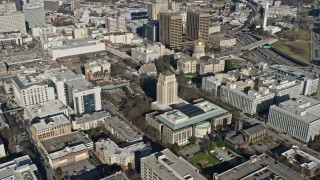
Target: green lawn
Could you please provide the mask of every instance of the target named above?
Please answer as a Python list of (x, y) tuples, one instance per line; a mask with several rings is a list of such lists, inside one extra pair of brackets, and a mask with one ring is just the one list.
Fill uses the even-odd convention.
[(189, 158), (189, 162), (194, 165), (197, 165), (195, 164), (199, 163), (203, 166), (201, 167), (204, 168), (212, 166), (220, 163), (220, 161), (216, 159), (216, 158), (211, 155), (204, 152), (200, 152), (202, 153), (197, 154), (194, 156)]

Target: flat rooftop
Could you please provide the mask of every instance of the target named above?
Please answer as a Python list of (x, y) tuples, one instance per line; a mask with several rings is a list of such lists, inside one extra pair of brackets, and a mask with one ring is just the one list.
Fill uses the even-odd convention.
[(36, 117), (41, 117), (41, 118), (51, 114), (55, 114), (61, 112), (68, 111), (68, 107), (66, 106), (60, 101), (56, 99), (57, 100), (54, 100), (37, 104), (28, 106), (25, 107), (25, 111), (27, 111), (33, 118)]
[(94, 112), (91, 114), (84, 114), (80, 117), (76, 117), (74, 121), (76, 121), (77, 124), (79, 124), (95, 120), (103, 118), (109, 118), (111, 117), (110, 113), (103, 111), (99, 111), (101, 112)]
[(71, 153), (74, 153), (85, 150), (88, 148), (83, 144), (78, 144), (80, 145), (76, 145), (71, 147), (67, 147), (62, 150), (54, 152), (48, 155), (52, 159), (57, 159), (61, 157), (63, 157)]
[(87, 137), (85, 133), (81, 131), (77, 131), (69, 134), (64, 135), (48, 139), (41, 142), (42, 145), (47, 152), (50, 153), (64, 149), (67, 146), (72, 146), (80, 144), (85, 144), (92, 143), (92, 141), (91, 139)]
[(155, 116), (156, 119), (163, 123), (170, 128), (174, 130), (180, 129), (212, 118), (228, 113), (226, 110), (208, 101), (204, 101), (199, 103), (193, 104), (187, 104), (177, 107), (173, 110), (171, 110), (162, 114)]
[(118, 117), (119, 116), (113, 116), (115, 117), (105, 118), (105, 122), (107, 123), (120, 134), (124, 137), (126, 141), (130, 142), (135, 141), (141, 139), (142, 139), (142, 135), (137, 132), (133, 129), (125, 122)]
[(111, 140), (109, 139), (105, 139), (107, 140), (102, 140), (98, 142), (95, 143), (96, 147), (103, 151), (103, 152), (106, 156), (111, 157), (118, 156), (122, 158), (126, 158), (132, 156), (134, 153), (135, 152), (143, 149), (146, 148), (146, 145), (142, 142), (137, 143), (127, 146), (123, 148), (119, 148), (119, 146)]
[(295, 180), (302, 180), (305, 178), (298, 173), (292, 170), (288, 167), (278, 162), (274, 159), (270, 157), (265, 154), (261, 154), (263, 155), (253, 157), (248, 161), (237, 166), (223, 173), (217, 175), (219, 180), (231, 180), (242, 179), (246, 180), (257, 179), (275, 179), (271, 177), (273, 175), (276, 177), (281, 177), (282, 179)]
[(300, 96), (294, 99), (291, 99), (281, 103), (277, 107), (283, 111), (297, 117), (298, 116), (299, 117), (298, 119), (302, 121), (307, 123), (311, 123), (315, 121), (320, 119), (320, 101), (310, 98), (306, 96), (300, 95)]
[(121, 172), (116, 172), (116, 173), (101, 179), (99, 180), (129, 180), (129, 179), (124, 173), (120, 171)]
[(34, 75), (30, 75), (26, 76), (22, 75), (18, 75), (13, 77), (12, 76), (12, 80), (19, 88), (20, 89), (25, 89), (30, 87), (34, 85), (46, 85), (46, 84), (43, 80), (43, 79), (38, 76)]
[(160, 152), (156, 153), (155, 153), (147, 157), (142, 158), (140, 162), (147, 164), (147, 166), (151, 168), (157, 174), (161, 176), (161, 179), (169, 180), (173, 180), (180, 179), (175, 175), (177, 174), (185, 179), (189, 179), (193, 178), (195, 180), (205, 180), (206, 178), (201, 175), (196, 168), (184, 159), (181, 157), (179, 157), (174, 154), (170, 151), (170, 150), (166, 149)]
[(46, 129), (53, 128), (57, 126), (59, 126), (63, 124), (69, 124), (70, 122), (68, 118), (65, 115), (61, 114), (59, 115), (53, 116), (45, 119), (41, 119), (39, 123), (36, 123), (32, 125), (37, 131), (41, 131)]
[(65, 80), (67, 81), (72, 79), (76, 79), (78, 76), (68, 68), (66, 67), (61, 67), (63, 68), (58, 68), (47, 70), (46, 69), (45, 73), (58, 79)]
[(318, 78), (315, 75), (307, 71), (302, 71), (299, 69), (294, 67), (282, 65), (273, 65), (268, 67), (270, 68), (270, 69), (283, 72), (283, 73), (288, 74), (297, 78), (306, 78), (304, 77), (313, 78)]
[(91, 83), (85, 79), (81, 78), (75, 78), (77, 79), (73, 79), (66, 81), (66, 84), (71, 87), (72, 87), (73, 90), (83, 91), (93, 89), (96, 87)]

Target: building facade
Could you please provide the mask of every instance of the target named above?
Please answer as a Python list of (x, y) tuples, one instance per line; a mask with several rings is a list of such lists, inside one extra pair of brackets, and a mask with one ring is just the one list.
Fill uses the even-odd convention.
[(23, 5), (23, 12), (25, 16), (26, 25), (27, 29), (30, 29), (36, 27), (43, 27), (41, 26), (45, 25), (45, 12), (43, 6), (41, 7), (40, 5), (26, 4), (28, 5)]
[(157, 100), (158, 104), (163, 105), (169, 105), (174, 103), (177, 102), (178, 96), (178, 84), (176, 79), (175, 74), (167, 73), (161, 73), (159, 76), (157, 86)]
[(107, 17), (106, 20), (106, 28), (107, 28), (109, 32), (120, 31), (126, 31), (127, 29), (127, 22), (126, 18), (122, 17)]
[(18, 31), (22, 33), (27, 33), (26, 29), (25, 20), (25, 16), (23, 13), (19, 12), (14, 12), (16, 13), (2, 14), (0, 16), (0, 32), (11, 32)]
[(159, 29), (160, 33), (159, 34), (160, 42), (164, 45), (174, 49), (174, 48), (178, 48), (181, 46), (182, 40), (182, 15), (181, 17), (178, 13), (166, 12), (161, 12), (159, 16), (159, 23), (160, 21)]
[(188, 11), (187, 14), (186, 34), (186, 37), (191, 40), (194, 41), (198, 39), (202, 39), (206, 42), (208, 42), (209, 28), (210, 18), (210, 14), (197, 11)]

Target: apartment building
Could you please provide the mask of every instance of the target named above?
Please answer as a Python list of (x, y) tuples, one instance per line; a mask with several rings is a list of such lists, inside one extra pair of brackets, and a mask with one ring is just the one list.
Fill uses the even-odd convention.
[(156, 179), (165, 179), (167, 180), (184, 179), (205, 180), (206, 178), (200, 174), (198, 169), (193, 166), (187, 161), (183, 158), (177, 156), (167, 149), (164, 150), (160, 152), (156, 153), (155, 153), (147, 157), (142, 158), (141, 161), (141, 179), (143, 180)]
[(45, 119), (41, 119), (36, 123), (32, 124), (31, 128), (30, 129), (32, 138), (33, 138), (39, 145), (41, 141), (66, 134), (72, 133), (71, 132), (71, 125), (69, 119), (64, 115), (57, 115)]
[(18, 105), (22, 107), (50, 101), (55, 99), (54, 91), (53, 87), (48, 86), (44, 79), (40, 78), (39, 76), (27, 75), (17, 75), (12, 78), (14, 94), (15, 95), (15, 99)]
[(278, 105), (274, 105), (270, 107), (267, 124), (271, 127), (278, 131), (286, 133), (304, 142), (308, 142), (314, 138), (314, 136), (319, 135), (320, 129), (320, 114), (319, 116), (320, 108), (320, 101), (301, 95), (299, 97), (283, 102)]
[(161, 12), (159, 15), (159, 24), (160, 22), (159, 29), (160, 33), (159, 34), (160, 42), (164, 45), (169, 47), (173, 49), (178, 48), (181, 46), (182, 40), (182, 15), (181, 17), (178, 13), (168, 12)]

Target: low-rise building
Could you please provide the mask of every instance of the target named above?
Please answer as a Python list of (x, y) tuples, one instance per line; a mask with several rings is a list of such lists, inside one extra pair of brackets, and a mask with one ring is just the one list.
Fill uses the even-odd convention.
[(129, 32), (110, 32), (106, 33), (99, 35), (99, 40), (105, 40), (110, 42), (114, 44), (133, 44), (134, 34)]
[(29, 179), (36, 180), (38, 179), (35, 172), (37, 172), (37, 167), (32, 161), (28, 155), (20, 157), (13, 159), (15, 160), (10, 161), (0, 164), (0, 179), (6, 180), (9, 179), (15, 179), (20, 180)]
[(153, 112), (146, 115), (146, 123), (150, 132), (156, 137), (160, 139), (165, 143), (170, 144), (174, 144), (176, 143), (180, 146), (184, 145), (189, 143), (189, 138), (193, 136), (202, 137), (210, 133), (219, 126), (225, 126), (231, 123), (232, 115), (231, 113), (212, 103), (207, 101), (200, 100), (192, 104), (185, 103), (185, 104), (174, 107), (176, 109), (172, 109), (164, 113)]
[(217, 73), (223, 72), (225, 69), (225, 61), (223, 60), (214, 59), (209, 57), (204, 57), (199, 60), (198, 61), (198, 68), (197, 72), (201, 75), (207, 74), (210, 73), (216, 74)]
[(184, 58), (180, 58), (177, 62), (177, 69), (179, 72), (188, 73), (196, 73), (197, 67), (197, 62), (195, 58), (189, 57), (182, 57)]
[(33, 138), (39, 145), (41, 141), (66, 134), (72, 133), (71, 132), (71, 125), (69, 120), (65, 115), (61, 114), (44, 119), (40, 119), (39, 122), (32, 124), (30, 129), (32, 138)]
[(161, 52), (156, 51), (154, 48), (150, 47), (136, 47), (131, 49), (131, 57), (138, 60), (143, 63), (151, 63), (153, 62), (161, 56), (160, 53)]
[(121, 140), (127, 142), (134, 142), (140, 140), (142, 140), (142, 135), (130, 127), (127, 123), (122, 120), (117, 116), (112, 116), (114, 117), (105, 118), (105, 119), (102, 124), (112, 135)]
[(105, 118), (111, 118), (110, 114), (103, 111), (99, 111), (101, 112), (96, 112), (89, 114), (83, 114), (83, 115), (79, 117), (75, 117), (74, 121), (73, 119), (72, 122), (72, 129), (75, 130), (87, 130), (91, 129), (96, 128), (103, 122)]
[(73, 39), (81, 39), (88, 38), (88, 29), (86, 28), (76, 28), (74, 29), (73, 30)]
[(221, 47), (231, 47), (236, 45), (236, 39), (235, 37), (223, 34), (219, 34), (217, 35), (209, 35), (209, 43), (210, 43), (216, 46)]
[(206, 92), (210, 93), (212, 95), (217, 96), (221, 93), (219, 93), (221, 84), (221, 82), (213, 76), (208, 76), (210, 77), (206, 77), (202, 78), (202, 85), (201, 89), (205, 91)]
[(3, 142), (1, 138), (0, 139), (0, 158), (7, 156), (6, 155), (5, 147)]
[(109, 80), (111, 71), (111, 63), (105, 60), (98, 60), (96, 61), (91, 61), (88, 63), (84, 64), (84, 68), (85, 76), (86, 80), (91, 81), (97, 81), (101, 80), (105, 81)]
[(41, 103), (34, 105), (26, 106), (24, 110), (24, 116), (25, 118), (30, 120), (37, 119), (41, 119), (46, 118), (57, 115), (62, 114), (63, 114), (68, 117), (69, 115), (69, 110), (67, 106), (63, 104), (58, 100), (52, 100), (54, 101), (50, 101), (42, 103)]
[(298, 97), (284, 102), (283, 102), (278, 105), (274, 105), (270, 107), (267, 124), (274, 129), (279, 131), (284, 132), (304, 142), (308, 142), (314, 139), (314, 136), (319, 135), (320, 129), (320, 101), (302, 95)]
[(201, 180), (205, 180), (206, 178), (200, 174), (198, 169), (193, 166), (187, 161), (183, 158), (177, 156), (167, 149), (164, 150), (153, 154), (147, 157), (142, 158), (141, 161), (141, 180), (158, 179), (172, 180), (179, 179), (188, 179)]
[(145, 149), (151, 150), (150, 149), (150, 148), (146, 146), (143, 142), (135, 143), (131, 145), (121, 148), (115, 143), (111, 140), (109, 139), (105, 139), (107, 140), (102, 140), (95, 143), (95, 152), (97, 156), (101, 161), (102, 163), (110, 165), (115, 164), (117, 164), (121, 166), (125, 169), (127, 169), (130, 165), (134, 170), (135, 166), (135, 153), (138, 151), (145, 151)]
[(126, 175), (126, 174), (120, 171), (118, 172), (116, 172), (116, 173), (101, 179), (99, 180), (129, 180), (129, 179)]

